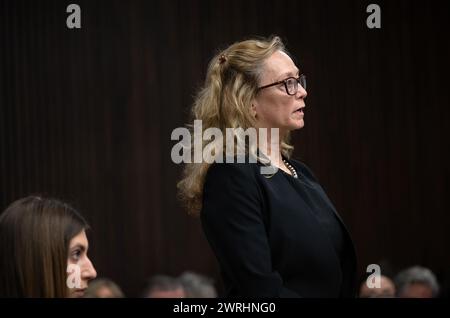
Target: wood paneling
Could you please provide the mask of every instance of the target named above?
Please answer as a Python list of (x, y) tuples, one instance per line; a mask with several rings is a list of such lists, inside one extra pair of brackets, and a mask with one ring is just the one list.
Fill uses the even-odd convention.
[[(378, 1), (382, 10), (382, 29), (370, 30), (365, 26), (367, 1), (210, 1), (204, 0), (172, 1), (30, 1), (1, 0), (0, 6), (0, 204), (2, 209), (15, 199), (33, 193), (45, 193), (71, 201), (88, 217), (92, 226), (92, 257), (100, 275), (114, 278), (131, 297), (137, 295), (146, 277), (156, 273), (178, 274), (189, 268), (219, 278), (215, 260), (203, 236), (198, 220), (187, 217), (176, 201), (176, 182), (182, 169), (170, 160), (171, 130), (185, 124), (193, 96), (201, 83), (209, 60), (217, 49), (238, 40), (256, 35), (280, 34), (308, 77), (308, 94), (304, 129), (294, 134), (295, 156), (304, 160), (314, 171), (350, 228), (357, 246), (361, 273), (368, 264), (388, 258), (396, 270), (416, 263), (430, 266), (441, 278), (449, 277), (450, 257), (448, 253), (450, 218), (444, 199), (449, 196), (449, 143), (446, 131), (449, 125), (449, 44), (446, 22), (449, 12), (449, 4), (442, 2)], [(73, 31), (66, 28), (66, 5), (77, 2), (82, 8), (82, 29)]]

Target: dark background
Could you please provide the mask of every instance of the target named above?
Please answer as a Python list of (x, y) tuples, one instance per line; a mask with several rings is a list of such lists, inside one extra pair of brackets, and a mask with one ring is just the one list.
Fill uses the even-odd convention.
[[(188, 217), (176, 200), (176, 186), (181, 170), (170, 158), (172, 130), (187, 123), (190, 104), (204, 77), (208, 61), (219, 48), (252, 36), (280, 35), (308, 78), (308, 95), (304, 129), (294, 133), (295, 157), (305, 161), (313, 170), (349, 227), (357, 247), (360, 276), (370, 263), (383, 263), (382, 269), (393, 273), (405, 267), (418, 264), (430, 267), (446, 285), (450, 276), (450, 218), (445, 200), (450, 195), (449, 108), (449, 35), (447, 21), (450, 12), (448, 2), (377, 1), (193, 1), (30, 1), (0, 0), (0, 210), (15, 200), (32, 193), (42, 193), (71, 201), (88, 219), (92, 227), (90, 254), (100, 276), (107, 276), (118, 282), (129, 296), (137, 296), (149, 276), (158, 273), (177, 275), (188, 269), (214, 277), (221, 288), (216, 262), (202, 233), (198, 219)], [(382, 29), (368, 29), (366, 7), (371, 2), (381, 5)], [(82, 29), (68, 29), (66, 8), (71, 2), (81, 5)]]

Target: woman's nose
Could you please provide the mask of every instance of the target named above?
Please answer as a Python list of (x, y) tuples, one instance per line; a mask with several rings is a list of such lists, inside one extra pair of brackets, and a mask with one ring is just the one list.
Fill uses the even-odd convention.
[(298, 87), (297, 94), (297, 98), (302, 98), (302, 99), (306, 98), (307, 94), (306, 88), (305, 90), (300, 84)]
[(96, 278), (97, 274), (97, 273), (92, 263), (89, 258), (87, 258), (86, 263), (82, 271), (82, 278), (86, 280), (91, 280)]

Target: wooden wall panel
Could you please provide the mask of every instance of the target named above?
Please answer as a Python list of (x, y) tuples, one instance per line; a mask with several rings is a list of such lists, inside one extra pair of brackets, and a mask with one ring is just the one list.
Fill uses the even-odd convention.
[[(314, 171), (350, 228), (358, 249), (360, 274), (371, 263), (387, 258), (395, 270), (414, 264), (429, 266), (444, 280), (449, 278), (450, 258), (448, 251), (450, 218), (445, 200), (449, 195), (449, 144), (447, 134), (449, 123), (449, 45), (445, 22), (449, 12), (449, 4), (442, 2), (378, 1), (382, 9), (382, 29), (370, 31), (365, 25), (367, 1), (209, 1), (205, 0), (175, 1), (25, 1), (0, 0), (0, 205), (2, 209), (15, 199), (33, 193), (44, 193), (71, 201), (87, 216), (92, 226), (92, 257), (100, 275), (114, 278), (130, 296), (137, 296), (145, 279), (156, 273), (178, 274), (189, 268), (219, 278), (217, 267), (197, 220), (187, 217), (176, 201), (176, 185), (181, 169), (170, 161), (170, 131), (185, 124), (193, 96), (201, 84), (209, 60), (218, 48), (253, 35), (280, 34), (308, 77), (308, 95), (304, 129), (294, 134), (295, 156), (304, 160)], [(73, 31), (66, 28), (66, 5), (77, 2), (82, 8), (82, 29)]]

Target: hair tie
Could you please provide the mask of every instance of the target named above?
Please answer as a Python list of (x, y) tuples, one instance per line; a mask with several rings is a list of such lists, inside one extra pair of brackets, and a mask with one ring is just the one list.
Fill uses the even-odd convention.
[(223, 54), (222, 54), (219, 59), (219, 63), (222, 64), (227, 60), (226, 56)]

